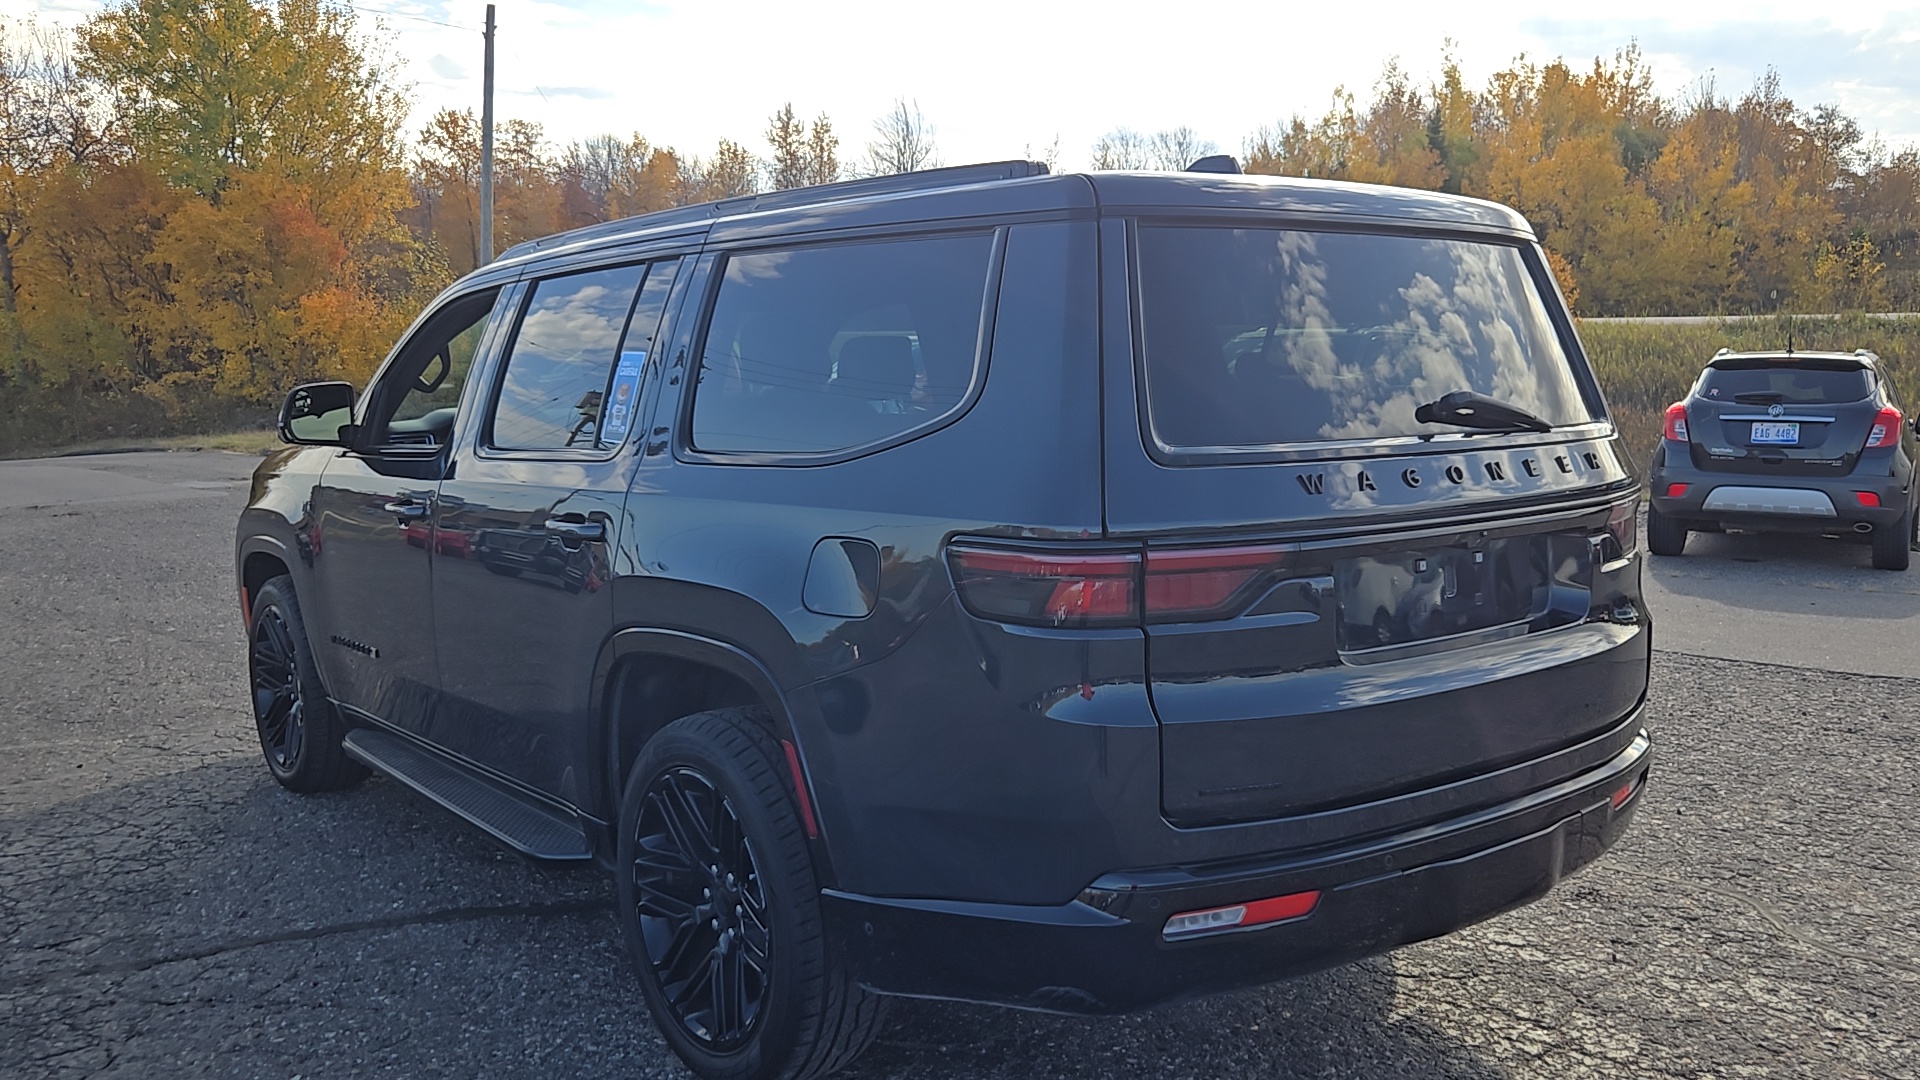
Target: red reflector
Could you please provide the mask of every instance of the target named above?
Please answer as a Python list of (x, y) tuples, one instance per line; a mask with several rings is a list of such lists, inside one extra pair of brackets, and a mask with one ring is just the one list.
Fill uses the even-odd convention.
[(1250, 902), (1246, 904), (1177, 914), (1169, 918), (1162, 935), (1170, 940), (1201, 936), (1281, 922), (1308, 916), (1316, 907), (1322, 892), (1315, 890)]
[(1896, 445), (1899, 441), (1903, 415), (1898, 409), (1889, 407), (1881, 410), (1876, 417), (1865, 444), (1867, 448), (1882, 448)]
[(1175, 550), (1149, 550), (1146, 561), (1145, 602), (1147, 617), (1161, 620), (1233, 614), (1235, 606), (1231, 602), (1261, 577), (1284, 566), (1289, 548), (1281, 546), (1245, 546)]
[(239, 595), (243, 616), (243, 625), (251, 629), (250, 599), (247, 588), (243, 585), (239, 589)]
[(1679, 498), (1684, 496), (1688, 489), (1689, 485), (1684, 483), (1670, 483), (1666, 492), (1666, 498)]
[(1617, 811), (1629, 801), (1637, 791), (1639, 779), (1629, 781), (1611, 795), (1611, 808)]
[(1637, 516), (1639, 501), (1637, 497), (1615, 505), (1610, 510), (1606, 524), (1606, 531), (1612, 542), (1611, 549), (1604, 554), (1608, 561), (1627, 557), (1637, 550)]
[(789, 768), (805, 831), (809, 839), (816, 839), (818, 835), (817, 824), (804, 775), (797, 753), (796, 745), (790, 739), (781, 741)]
[(1689, 437), (1688, 432), (1686, 407), (1684, 403), (1674, 403), (1666, 408), (1664, 423), (1664, 438), (1671, 440), (1685, 442)]
[(1881, 499), (1877, 493), (1865, 491), (1855, 492), (1856, 498), (1861, 506), (1869, 508), (1878, 508), (1882, 506)]

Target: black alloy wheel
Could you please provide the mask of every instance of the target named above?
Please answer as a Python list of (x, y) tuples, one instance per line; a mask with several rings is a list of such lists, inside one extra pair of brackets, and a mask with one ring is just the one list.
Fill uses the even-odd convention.
[(636, 854), (632, 866), (641, 934), (647, 954), (678, 1022), (695, 1038), (721, 1054), (743, 1045), (761, 1021), (768, 986), (773, 943), (768, 923), (766, 892), (754, 854), (733, 807), (712, 781), (693, 768), (679, 766), (655, 778), (646, 791), (635, 835)]
[(314, 664), (300, 608), (290, 577), (282, 575), (263, 583), (250, 599), (249, 674), (253, 711), (264, 757), (274, 778), (285, 787), (299, 792), (317, 792), (351, 786), (364, 778), (369, 770), (346, 755), (342, 743), (346, 730), (327, 695)]
[(703, 1080), (814, 1080), (843, 1068), (873, 1041), (885, 1019), (885, 1000), (859, 987), (829, 940), (810, 843), (799, 812), (790, 768), (764, 709), (735, 707), (675, 719), (647, 740), (628, 773), (620, 808), (615, 857), (617, 916), (649, 1011), (668, 1045)]
[(282, 611), (268, 607), (254, 622), (250, 660), (254, 711), (263, 749), (270, 766), (277, 775), (291, 773), (297, 766), (305, 738), (304, 702), (291, 633)]

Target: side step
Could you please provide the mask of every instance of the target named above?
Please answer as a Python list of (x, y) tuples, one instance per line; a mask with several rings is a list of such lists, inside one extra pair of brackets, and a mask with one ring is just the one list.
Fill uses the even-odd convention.
[(559, 808), (545, 804), (387, 731), (365, 727), (352, 730), (343, 740), (343, 748), (352, 757), (406, 785), (526, 855), (543, 860), (586, 860), (593, 857), (586, 835), (576, 819)]

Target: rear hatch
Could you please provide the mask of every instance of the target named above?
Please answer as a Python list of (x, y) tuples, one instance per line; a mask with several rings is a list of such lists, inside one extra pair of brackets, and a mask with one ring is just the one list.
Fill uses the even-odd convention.
[[(1107, 401), (1137, 402), (1137, 424), (1109, 408), (1106, 487), (1110, 537), (1142, 541), (1151, 700), (1161, 727), (1163, 812), (1175, 824), (1196, 826), (1305, 815), (1433, 788), (1553, 754), (1614, 729), (1645, 692), (1647, 643), (1638, 619), (1631, 473), (1617, 456), (1596, 390), (1572, 360), (1547, 298), (1537, 249), (1515, 240), (1143, 223), (1133, 232), (1134, 332), (1105, 338), (1137, 342), (1137, 353), (1108, 364)], [(1415, 418), (1420, 406), (1461, 390), (1496, 399), (1552, 427), (1546, 431), (1485, 430)]]
[(1872, 374), (1863, 362), (1847, 356), (1721, 356), (1710, 363), (1687, 406), (1690, 454), (1697, 469), (1733, 474), (1791, 476), (1840, 476), (1851, 472), (1880, 409), (1873, 398)]

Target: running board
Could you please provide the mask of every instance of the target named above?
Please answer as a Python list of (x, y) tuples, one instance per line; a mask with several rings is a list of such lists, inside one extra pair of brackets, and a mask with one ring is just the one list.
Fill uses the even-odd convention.
[(411, 788), (527, 856), (545, 860), (585, 860), (593, 857), (588, 840), (576, 817), (508, 787), (402, 737), (382, 730), (362, 727), (349, 732), (343, 741), (344, 750), (353, 758)]

